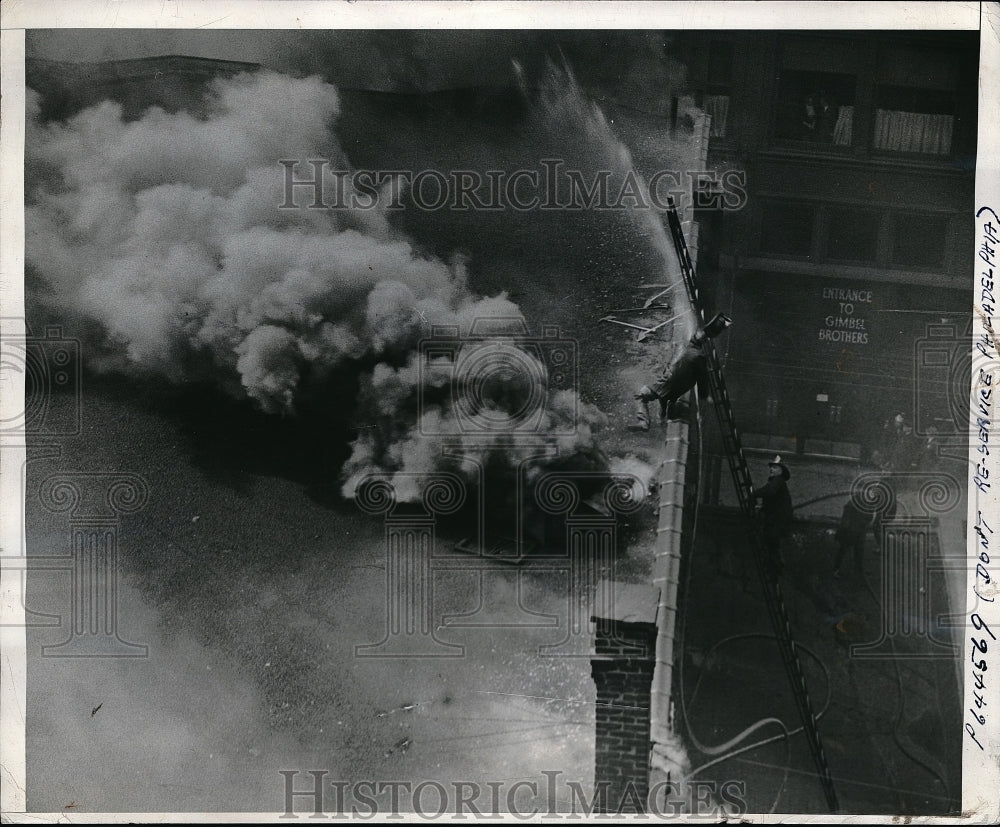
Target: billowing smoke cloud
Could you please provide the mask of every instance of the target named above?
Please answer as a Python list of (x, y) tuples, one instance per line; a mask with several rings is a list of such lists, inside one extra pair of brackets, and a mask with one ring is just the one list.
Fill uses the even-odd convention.
[(212, 83), (208, 118), (151, 109), (139, 120), (126, 124), (116, 103), (106, 102), (81, 112), (65, 124), (31, 125), (27, 143), (27, 161), (53, 173), (35, 191), (28, 212), (27, 262), (53, 289), (37, 297), (67, 318), (79, 315), (98, 321), (121, 357), (114, 366), (147, 369), (182, 378), (191, 355), (207, 358), (222, 372), (237, 377), (248, 395), (270, 411), (290, 411), (306, 364), (319, 371), (372, 350), (384, 350), (413, 335), (412, 317), (450, 321), (456, 309), (474, 302), (465, 292), (461, 268), (418, 256), (406, 240), (395, 237), (378, 210), (314, 210), (308, 193), (296, 208), (284, 208), (282, 159), (342, 158), (329, 126), (338, 113), (337, 90), (315, 78), (295, 80), (267, 71)]
[[(400, 500), (416, 499), (422, 487), (422, 477), (429, 469), (450, 471), (475, 482), (482, 474), (499, 469), (512, 473), (519, 463), (541, 456), (556, 461), (574, 460), (593, 470), (604, 470), (607, 460), (595, 446), (596, 432), (607, 423), (605, 416), (594, 406), (582, 401), (573, 390), (546, 391), (547, 401), (540, 403), (530, 419), (512, 415), (525, 407), (515, 400), (494, 397), (470, 404), (454, 401), (453, 393), (475, 394), (475, 377), (455, 377), (452, 364), (432, 364), (420, 370), (415, 358), (398, 371), (381, 365), (372, 374), (371, 391), (381, 399), (376, 405), (385, 411), (393, 400), (407, 400), (412, 407), (419, 398), (416, 387), (422, 383), (426, 400), (428, 389), (445, 389), (445, 396), (439, 403), (407, 408), (404, 403), (392, 413), (409, 412), (414, 420), (406, 419), (394, 430), (383, 418), (377, 427), (363, 430), (344, 469), (347, 479), (342, 492), (347, 496), (354, 496), (359, 481), (391, 468), (391, 482)], [(465, 348), (486, 350), (493, 356), (504, 351), (503, 340), (485, 341)], [(548, 462), (542, 457), (524, 469), (529, 483)], [(540, 441), (550, 453), (541, 454)], [(538, 364), (536, 376), (541, 374), (542, 366)]]
[[(30, 92), (26, 159), (33, 186), (27, 211), (27, 265), (45, 285), (31, 298), (78, 333), (97, 322), (104, 368), (148, 372), (181, 380), (210, 373), (223, 387), (245, 394), (270, 413), (293, 413), (305, 384), (320, 383), (346, 361), (361, 373), (356, 415), (361, 423), (376, 419), (376, 428), (361, 430), (344, 473), (348, 497), (360, 475), (381, 470), (414, 474), (444, 464), (441, 441), (459, 437), (470, 453), (482, 456), (512, 451), (513, 442), (502, 429), (463, 440), (463, 425), (453, 408), (464, 387), (455, 384), (452, 365), (440, 361), (424, 364), (417, 349), (419, 339), (437, 325), (451, 326), (465, 337), (482, 320), (504, 320), (493, 334), (524, 328), (522, 314), (504, 295), (479, 299), (467, 289), (463, 262), (424, 257), (392, 228), (380, 209), (311, 209), (312, 191), (299, 189), (289, 205), (281, 159), (333, 159), (323, 175), (327, 193), (336, 191), (331, 169), (348, 164), (331, 128), (340, 110), (337, 89), (315, 77), (297, 79), (265, 71), (212, 81), (203, 117), (151, 108), (138, 120), (126, 121), (118, 104), (107, 101), (79, 113), (64, 123), (39, 123), (39, 97)], [(554, 434), (561, 458), (590, 445), (602, 418), (596, 409), (579, 401), (573, 391), (547, 387), (545, 366), (532, 370), (542, 418), (531, 424), (533, 434)], [(489, 390), (481, 404), (498, 411), (525, 400)], [(442, 391), (421, 405), (423, 385)]]

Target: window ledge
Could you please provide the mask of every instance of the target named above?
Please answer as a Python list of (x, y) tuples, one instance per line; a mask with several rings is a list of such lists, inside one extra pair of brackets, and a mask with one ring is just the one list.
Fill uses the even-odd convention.
[(832, 277), (870, 281), (911, 284), (968, 290), (967, 280), (953, 278), (940, 271), (914, 270), (863, 267), (830, 262), (816, 263), (810, 261), (785, 259), (762, 256), (752, 256), (739, 260), (738, 271), (760, 271), (829, 278)]
[(758, 150), (757, 155), (762, 158), (780, 160), (807, 160), (811, 162), (821, 162), (833, 165), (848, 165), (867, 168), (876, 167), (887, 169), (918, 169), (923, 173), (931, 172), (944, 175), (973, 176), (975, 170), (968, 170), (959, 165), (961, 156), (916, 156), (908, 153), (905, 157), (896, 157), (885, 155), (859, 155), (848, 152), (838, 152), (823, 148), (813, 149), (772, 146)]

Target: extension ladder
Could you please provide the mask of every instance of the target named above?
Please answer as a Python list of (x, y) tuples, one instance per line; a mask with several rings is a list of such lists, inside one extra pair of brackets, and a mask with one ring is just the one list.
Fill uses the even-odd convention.
[[(742, 447), (721, 367), (711, 339), (707, 339), (704, 346), (708, 361), (709, 387), (723, 437), (723, 445), (743, 513), (750, 523), (753, 551), (764, 593), (765, 601), (809, 746), (829, 808), (834, 813), (838, 808), (837, 798), (795, 643), (792, 637), (787, 612), (779, 583), (766, 564), (768, 554), (756, 520), (752, 480)], [(700, 303), (693, 268), (674, 200), (670, 197), (667, 212), (668, 225), (679, 260), (689, 301), (698, 314), (702, 328), (706, 323)]]

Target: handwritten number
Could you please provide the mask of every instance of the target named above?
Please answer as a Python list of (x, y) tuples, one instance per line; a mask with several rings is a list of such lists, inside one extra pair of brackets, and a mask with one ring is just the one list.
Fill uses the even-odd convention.
[(987, 644), (984, 638), (979, 641), (974, 638), (970, 638), (974, 647), (981, 653), (985, 654), (987, 651)]
[(985, 630), (995, 642), (997, 639), (994, 634), (978, 613), (973, 613), (970, 617), (972, 624), (977, 631), (981, 631)]
[(965, 729), (968, 734), (981, 750), (984, 750), (983, 746), (977, 739), (975, 734), (975, 730), (971, 724), (967, 723), (965, 725)]

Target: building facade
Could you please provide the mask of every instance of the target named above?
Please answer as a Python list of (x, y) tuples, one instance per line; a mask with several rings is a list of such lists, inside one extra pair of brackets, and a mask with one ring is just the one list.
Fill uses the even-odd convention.
[(745, 200), (722, 204), (707, 191), (701, 218), (699, 273), (708, 300), (738, 321), (727, 339), (727, 377), (748, 447), (810, 455), (865, 459), (878, 445), (885, 421), (901, 412), (918, 434), (959, 435), (961, 398), (967, 396), (970, 308), (972, 229), (977, 117), (978, 32), (701, 32), (681, 42), (694, 103), (713, 116), (708, 166), (745, 176)]

